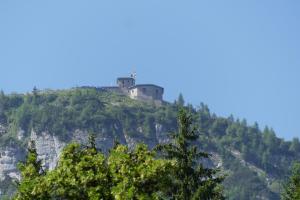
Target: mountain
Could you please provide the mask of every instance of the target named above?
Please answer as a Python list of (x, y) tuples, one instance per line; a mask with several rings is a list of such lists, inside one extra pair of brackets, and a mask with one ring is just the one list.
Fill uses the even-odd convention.
[[(1, 91), (0, 96), (0, 188), (2, 197), (9, 196), (14, 192), (15, 188), (12, 180), (20, 177), (16, 165), (25, 158), (27, 145), (30, 140), (35, 140), (39, 157), (43, 162), (45, 168), (53, 169), (64, 146), (72, 141), (76, 141), (85, 144), (88, 138), (89, 132), (97, 135), (96, 144), (104, 152), (108, 152), (116, 140), (131, 147), (140, 142), (144, 142), (152, 149), (156, 144), (170, 141), (167, 133), (174, 132), (177, 128), (177, 114), (181, 103), (177, 102), (173, 103), (164, 102), (161, 106), (151, 102), (132, 100), (126, 96), (98, 88), (87, 87), (56, 91), (48, 90), (41, 91), (35, 90), (31, 93), (6, 95)], [(279, 199), (283, 181), (288, 176), (290, 167), (293, 161), (300, 159), (300, 143), (298, 139), (291, 141), (285, 141), (277, 137), (273, 130), (267, 127), (262, 130), (255, 124), (249, 126), (245, 120), (236, 119), (232, 116), (226, 117), (220, 117), (210, 112), (206, 105), (202, 104), (196, 108), (190, 105), (186, 106), (194, 116), (200, 132), (199, 147), (212, 155), (210, 160), (204, 160), (206, 165), (220, 167), (227, 176), (224, 182), (225, 193), (228, 199)]]

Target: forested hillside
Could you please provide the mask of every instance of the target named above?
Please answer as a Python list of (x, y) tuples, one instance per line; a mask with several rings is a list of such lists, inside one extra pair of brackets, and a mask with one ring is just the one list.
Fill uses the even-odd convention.
[[(89, 133), (94, 133), (99, 140), (100, 147), (105, 153), (112, 145), (113, 141), (117, 140), (130, 146), (140, 141), (145, 142), (151, 148), (157, 144), (168, 140), (168, 134), (177, 130), (177, 114), (180, 106), (184, 104), (182, 97), (173, 103), (165, 102), (162, 106), (158, 106), (153, 103), (149, 103), (132, 100), (127, 97), (108, 92), (95, 88), (75, 88), (70, 90), (52, 91), (39, 91), (35, 88), (32, 93), (24, 94), (14, 94), (6, 95), (1, 91), (0, 98), (0, 134), (1, 150), (0, 171), (1, 179), (0, 188), (3, 196), (12, 193), (14, 187), (11, 181), (18, 174), (10, 162), (14, 163), (25, 158), (25, 150), (34, 133), (39, 137), (47, 138), (52, 137), (63, 144), (74, 140), (74, 134)], [(300, 160), (300, 143), (298, 138), (288, 142), (278, 138), (272, 129), (267, 127), (262, 128), (255, 124), (247, 124), (246, 120), (236, 119), (232, 116), (226, 117), (219, 117), (210, 111), (206, 105), (202, 104), (198, 106), (185, 105), (193, 115), (200, 132), (199, 148), (212, 154), (211, 162), (207, 161), (207, 165), (214, 165), (221, 168), (227, 175), (224, 184), (226, 195), (229, 199), (278, 199), (281, 191), (283, 182), (289, 174), (290, 167), (294, 161)], [(42, 157), (46, 162), (49, 155)], [(14, 161), (10, 161), (8, 157), (14, 157)]]

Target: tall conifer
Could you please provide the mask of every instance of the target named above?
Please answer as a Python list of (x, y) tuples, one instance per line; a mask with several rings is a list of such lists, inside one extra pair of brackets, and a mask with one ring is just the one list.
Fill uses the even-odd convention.
[(180, 200), (203, 199), (224, 199), (221, 193), (220, 184), (223, 180), (223, 177), (217, 175), (218, 170), (204, 167), (200, 160), (209, 158), (209, 154), (204, 152), (199, 151), (196, 145), (198, 137), (199, 137), (197, 129), (193, 124), (193, 120), (191, 115), (186, 110), (182, 108), (179, 113), (178, 120), (178, 132), (171, 135), (173, 140), (171, 143), (158, 145), (157, 150), (161, 152), (166, 158), (175, 160), (177, 164), (174, 173), (174, 180), (172, 190), (169, 192), (173, 199)]

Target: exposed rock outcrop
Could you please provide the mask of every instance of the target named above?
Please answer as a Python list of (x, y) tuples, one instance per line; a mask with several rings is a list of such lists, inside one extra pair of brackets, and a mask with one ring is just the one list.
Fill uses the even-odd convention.
[[(69, 141), (63, 141), (53, 134), (45, 131), (40, 133), (38, 133), (32, 130), (30, 136), (30, 140), (35, 141), (36, 148), (40, 159), (42, 160), (43, 166), (46, 169), (51, 169), (55, 168), (62, 150), (68, 142), (77, 142), (83, 144), (87, 144), (89, 135), (88, 131), (76, 129), (76, 130), (68, 134), (71, 136)], [(19, 149), (16, 145), (14, 146), (8, 146), (0, 148), (0, 179), (3, 180), (7, 174), (11, 177), (20, 177), (17, 169), (17, 163), (20, 161), (25, 159), (25, 154), (24, 150)], [(127, 145), (132, 149), (136, 143), (141, 142), (145, 142), (152, 148), (158, 143), (164, 143), (169, 141), (169, 140), (163, 126), (157, 123), (155, 126), (155, 133), (152, 133), (154, 137), (148, 138), (146, 142), (145, 139), (146, 138), (132, 137), (123, 131), (121, 125), (115, 124), (114, 127), (117, 131), (119, 135), (118, 138), (120, 142)], [(104, 127), (101, 133), (96, 133), (96, 146), (100, 149), (105, 153), (113, 146), (115, 138), (110, 135)], [(17, 134), (17, 138), (21, 141), (24, 137), (24, 131), (20, 129)], [(139, 126), (138, 131), (143, 135), (143, 129)], [(0, 127), (1, 128), (5, 129), (5, 127)]]
[(0, 179), (1, 181), (5, 179), (5, 176), (8, 176), (12, 178), (19, 178), (19, 173), (17, 170), (17, 163), (22, 160), (23, 160), (25, 155), (23, 151), (21, 149), (14, 145), (8, 145), (10, 146), (2, 147), (0, 149)]

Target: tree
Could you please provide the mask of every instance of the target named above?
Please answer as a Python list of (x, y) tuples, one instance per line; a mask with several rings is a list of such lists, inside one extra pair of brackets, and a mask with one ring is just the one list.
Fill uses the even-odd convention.
[(183, 107), (185, 103), (182, 93), (180, 93), (176, 102), (177, 105), (181, 107)]
[(216, 119), (212, 124), (210, 129), (210, 133), (215, 136), (224, 136), (226, 133), (226, 131), (228, 127), (228, 121), (224, 118), (218, 118), (220, 119)]
[(273, 129), (270, 129), (267, 127), (266, 126), (263, 132), (263, 137), (264, 141), (271, 153), (275, 153), (273, 152), (276, 151), (279, 145), (279, 142)]
[(299, 138), (293, 138), (292, 142), (290, 146), (289, 150), (295, 152), (296, 154), (300, 154), (300, 145)]
[(300, 198), (300, 163), (298, 162), (294, 164), (292, 170), (292, 174), (289, 179), (287, 183), (284, 188), (284, 191), (282, 195), (282, 199), (285, 200), (299, 200)]
[(7, 106), (6, 103), (7, 105), (6, 101), (7, 103), (7, 98), (2, 90), (0, 92), (0, 124), (5, 124), (6, 122), (5, 110)]
[(113, 199), (111, 195), (110, 189), (112, 184), (111, 179), (105, 157), (102, 153), (97, 151), (94, 145), (93, 136), (91, 136), (89, 146), (85, 148), (81, 148), (79, 144), (74, 143), (69, 145), (64, 149), (62, 153), (57, 167), (52, 171), (47, 174), (47, 187), (52, 199), (88, 199), (93, 200), (104, 199), (108, 200)]
[(111, 179), (106, 161), (106, 157), (95, 148), (95, 139), (94, 135), (90, 135), (88, 146), (83, 147), (78, 144), (74, 143), (69, 144), (62, 152), (57, 166), (54, 170), (44, 173), (41, 167), (41, 162), (37, 160), (37, 155), (35, 147), (31, 145), (25, 164), (20, 164), (20, 168), (22, 176), (22, 180), (19, 185), (17, 194), (15, 198), (17, 200), (30, 200), (34, 199), (38, 200), (59, 199), (86, 199), (93, 200), (104, 199), (108, 200), (113, 199), (111, 193), (110, 189), (112, 185)]
[(196, 128), (193, 124), (193, 120), (191, 115), (185, 110), (181, 109), (179, 113), (178, 120), (178, 133), (172, 134), (173, 142), (168, 144), (162, 144), (157, 146), (157, 150), (163, 154), (166, 158), (170, 159), (174, 159), (176, 161), (176, 165), (173, 176), (174, 176), (174, 181), (172, 186), (172, 190), (170, 193), (173, 199), (185, 200), (196, 199), (223, 199), (220, 188), (220, 184), (223, 180), (223, 177), (217, 175), (218, 170), (204, 167), (200, 160), (204, 158), (209, 158), (209, 154), (199, 151), (198, 150), (195, 144), (199, 136)]
[(146, 200), (159, 199), (165, 196), (165, 194), (171, 182), (171, 176), (170, 172), (173, 167), (174, 163), (172, 161), (163, 159), (156, 159), (154, 151), (149, 151), (146, 145), (142, 144), (138, 144), (134, 150), (129, 150), (127, 146), (122, 145), (118, 145), (113, 149), (112, 149), (108, 158), (108, 163), (110, 171), (112, 177), (112, 181), (113, 185), (111, 189), (111, 192), (116, 200), (131, 200), (142, 199)]
[(45, 191), (44, 190), (41, 194), (38, 190), (38, 187), (43, 185), (42, 182), (43, 177), (45, 173), (42, 168), (42, 165), (40, 160), (38, 160), (38, 157), (34, 141), (31, 141), (28, 148), (28, 152), (26, 160), (24, 163), (19, 163), (18, 167), (21, 172), (21, 181), (16, 183), (18, 184), (17, 188), (18, 190), (14, 198), (16, 200), (22, 200), (43, 199), (47, 199), (48, 195), (49, 194)]
[(88, 146), (82, 146), (76, 143), (72, 143), (66, 146), (62, 152), (60, 159), (56, 168), (46, 173), (42, 171), (41, 164), (37, 159), (37, 154), (34, 147), (30, 148), (25, 164), (21, 165), (22, 178), (15, 200), (30, 200), (34, 199), (39, 200), (62, 199), (78, 199), (97, 200), (101, 199), (110, 200), (123, 200), (142, 199), (147, 200), (158, 199), (162, 199), (166, 197), (166, 192), (171, 182), (172, 177), (170, 172), (174, 165), (173, 161), (162, 159), (156, 159), (154, 151), (149, 151), (146, 145), (142, 144), (137, 145), (135, 149), (131, 150), (126, 146), (117, 144), (109, 153), (108, 158), (96, 148), (94, 135), (90, 134)]

